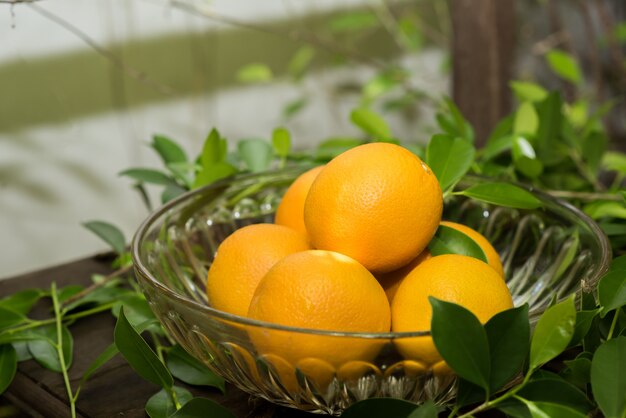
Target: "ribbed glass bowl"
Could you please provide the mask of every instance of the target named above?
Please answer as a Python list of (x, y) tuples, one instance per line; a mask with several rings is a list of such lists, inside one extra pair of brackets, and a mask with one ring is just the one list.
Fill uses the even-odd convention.
[[(429, 338), (427, 332), (372, 334), (336, 332), (294, 328), (247, 319), (211, 308), (205, 292), (207, 272), (219, 244), (234, 231), (249, 224), (273, 221), (274, 212), (286, 188), (301, 171), (297, 168), (267, 173), (235, 177), (186, 194), (157, 210), (139, 227), (132, 244), (132, 253), (137, 277), (151, 307), (170, 335), (191, 354), (225, 379), (245, 391), (275, 403), (313, 412), (337, 414), (354, 402), (373, 397), (393, 397), (418, 402), (431, 399), (438, 403), (445, 403), (454, 397), (454, 376), (440, 364), (427, 364), (419, 358), (403, 358), (396, 347), (398, 342), (414, 338)], [(453, 196), (445, 201), (444, 219), (463, 223), (483, 233), (500, 253), (515, 306), (529, 303), (531, 322), (536, 321), (554, 296), (559, 300), (575, 293), (594, 291), (599, 279), (610, 263), (610, 248), (606, 237), (595, 223), (576, 208), (542, 193), (530, 190), (542, 203), (542, 208), (534, 210), (518, 210), (479, 203), (462, 196)], [(354, 350), (354, 358), (339, 363), (334, 359), (310, 357), (299, 359), (286, 352), (300, 344), (336, 347), (340, 350)], [(485, 181), (479, 178), (467, 178), (461, 183), (462, 188)], [(262, 350), (256, 350), (254, 342), (264, 340)], [(267, 340), (276, 342), (271, 350), (267, 350)]]

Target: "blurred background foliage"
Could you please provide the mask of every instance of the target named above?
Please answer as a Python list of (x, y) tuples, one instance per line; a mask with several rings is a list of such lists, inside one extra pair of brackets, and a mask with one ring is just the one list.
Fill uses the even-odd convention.
[[(232, 148), (241, 139), (270, 138), (277, 125), (289, 130), (296, 151), (323, 145), (322, 151), (363, 140), (365, 132), (354, 119), (354, 109), (371, 112), (384, 121), (384, 135), (414, 144), (416, 152), (446, 122), (435, 115), (446, 106), (444, 96), (455, 96), (454, 74), (476, 75), (477, 68), (459, 66), (458, 47), (470, 55), (481, 53), (480, 39), (454, 31), (455, 14), (464, 0), (383, 1), (379, 0), (321, 1), (313, 5), (289, 0), (271, 2), (199, 0), (173, 0), (162, 3), (145, 0), (111, 1), (105, 5), (71, 0), (25, 2), (10, 0), (0, 2), (0, 37), (3, 45), (0, 62), (0, 227), (5, 232), (0, 239), (7, 261), (0, 271), (0, 278), (94, 252), (102, 245), (81, 230), (79, 222), (88, 218), (113, 219), (130, 236), (146, 213), (141, 202), (117, 175), (130, 166), (149, 166), (157, 160), (148, 146), (154, 133), (174, 137), (190, 155), (197, 153), (211, 128), (218, 127)], [(528, 144), (518, 138), (501, 145), (514, 150), (499, 166), (510, 163), (521, 180), (531, 181), (546, 169), (555, 175), (541, 177), (544, 187), (586, 190), (588, 181), (559, 177), (560, 164), (578, 164), (586, 170), (599, 170), (605, 149), (626, 149), (626, 7), (621, 0), (512, 0), (500, 3), (514, 7), (513, 38), (502, 38), (511, 74), (507, 88), (512, 104), (500, 106), (501, 116), (512, 114), (496, 133), (527, 134)], [(561, 104), (565, 109), (573, 153), (564, 161), (555, 161), (552, 168), (541, 167), (549, 150), (533, 149), (532, 137), (542, 130), (541, 114)], [(606, 182), (619, 185), (626, 170), (621, 154), (608, 153), (608, 163), (617, 168)], [(485, 144), (495, 127), (472, 118), (478, 144)], [(491, 80), (484, 79), (485, 86), (473, 86), (477, 103)], [(65, 238), (54, 249), (41, 236)], [(550, 95), (551, 89), (562, 92), (558, 99)], [(460, 111), (469, 110), (465, 101)]]

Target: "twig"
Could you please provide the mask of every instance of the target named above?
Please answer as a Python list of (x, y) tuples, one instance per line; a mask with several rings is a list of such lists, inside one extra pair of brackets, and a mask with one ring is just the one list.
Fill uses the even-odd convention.
[(273, 29), (267, 26), (253, 24), (249, 22), (245, 22), (232, 17), (217, 13), (210, 8), (193, 5), (181, 0), (171, 0), (169, 4), (176, 8), (193, 14), (237, 27), (256, 31), (281, 37), (285, 37), (295, 41), (305, 42), (315, 47), (334, 53), (342, 54), (350, 57), (355, 60), (383, 69), (387, 68), (386, 63), (380, 60), (372, 58), (371, 56), (335, 43), (327, 41), (318, 37), (313, 33), (305, 33), (296, 30), (287, 32)]
[[(72, 33), (101, 55), (107, 59), (118, 69), (129, 76), (165, 95), (173, 95), (177, 92), (172, 88), (149, 77), (146, 73), (136, 69), (128, 65), (120, 58), (112, 52), (103, 46), (99, 44), (89, 36), (67, 21), (56, 15), (34, 4), (34, 0), (18, 0), (28, 4), (30, 8)], [(11, 0), (3, 0), (9, 3), (15, 3)]]
[(99, 282), (95, 283), (81, 291), (77, 293), (63, 302), (63, 305), (66, 306), (77, 300), (78, 300), (97, 289), (103, 286), (112, 280), (128, 272), (133, 267), (132, 264), (121, 268), (106, 276)]

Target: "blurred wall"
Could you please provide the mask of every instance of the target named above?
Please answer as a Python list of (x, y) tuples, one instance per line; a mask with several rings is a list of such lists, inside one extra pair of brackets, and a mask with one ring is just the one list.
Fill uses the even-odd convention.
[[(357, 103), (357, 96), (335, 94), (334, 85), (368, 79), (373, 71), (363, 66), (332, 67), (333, 54), (323, 52), (311, 75), (297, 86), (283, 76), (289, 60), (302, 43), (270, 32), (289, 33), (290, 28), (323, 24), (325, 16), (350, 7), (361, 6), (368, 0), (317, 1), (311, 2), (277, 0), (219, 0), (194, 2), (204, 10), (267, 29), (253, 29), (191, 14), (167, 4), (148, 0), (110, 0), (106, 2), (59, 0), (0, 7), (0, 279), (105, 250), (105, 245), (80, 226), (81, 222), (98, 218), (122, 227), (128, 240), (147, 212), (127, 180), (116, 175), (127, 167), (158, 166), (158, 161), (147, 144), (154, 133), (165, 134), (181, 142), (191, 156), (197, 153), (208, 131), (215, 126), (228, 138), (269, 137), (273, 128), (283, 124), (291, 130), (297, 147), (305, 148), (331, 135), (357, 135), (346, 116)], [(419, 74), (418, 84), (436, 94), (448, 91), (447, 79), (440, 71), (443, 54), (437, 50), (428, 50), (416, 57), (406, 58)], [(245, 86), (236, 82), (235, 72), (249, 62), (268, 62), (277, 78), (263, 85)], [(364, 41), (368, 46), (366, 53), (385, 58), (394, 53), (386, 37), (375, 34)], [(306, 94), (311, 104), (298, 116), (286, 122), (281, 113), (285, 104)], [(423, 137), (411, 123), (399, 119), (394, 122), (397, 136)]]

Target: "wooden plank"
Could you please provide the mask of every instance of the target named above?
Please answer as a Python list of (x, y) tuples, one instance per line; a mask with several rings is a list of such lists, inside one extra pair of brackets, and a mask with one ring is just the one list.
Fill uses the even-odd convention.
[(451, 0), (451, 6), (453, 30), (452, 52), (453, 60), (453, 98), (465, 116), (474, 127), (478, 145), (482, 145), (497, 122), (511, 111), (511, 95), (508, 83), (512, 76), (515, 46), (515, 0)]

